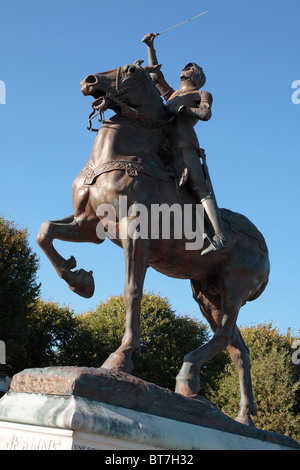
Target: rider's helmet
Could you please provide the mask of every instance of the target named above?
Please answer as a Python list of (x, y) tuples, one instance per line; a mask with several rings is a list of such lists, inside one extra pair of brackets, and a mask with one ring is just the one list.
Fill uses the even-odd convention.
[(191, 79), (194, 84), (199, 88), (203, 87), (206, 81), (206, 77), (203, 71), (202, 67), (201, 67), (195, 63), (188, 63), (183, 69), (180, 76), (180, 79)]

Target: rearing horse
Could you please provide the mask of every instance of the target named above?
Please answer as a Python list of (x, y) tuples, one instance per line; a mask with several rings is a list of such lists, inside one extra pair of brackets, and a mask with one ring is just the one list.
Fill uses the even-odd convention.
[(142, 67), (137, 63), (90, 76), (81, 82), (82, 92), (95, 98), (93, 107), (100, 109), (99, 103), (107, 102), (116, 113), (113, 117), (104, 122), (97, 135), (87, 164), (74, 181), (72, 190), (74, 214), (58, 221), (43, 222), (36, 240), (53, 265), (59, 276), (65, 280), (73, 291), (85, 297), (92, 297), (94, 290), (93, 274), (82, 269), (73, 271), (77, 264), (73, 256), (66, 261), (53, 247), (53, 240), (58, 239), (71, 242), (90, 242), (99, 244), (104, 241), (97, 234), (97, 226), (103, 218), (103, 213), (99, 215), (98, 207), (114, 207), (117, 219), (111, 222), (117, 236), (112, 241), (123, 248), (125, 256), (125, 281), (124, 296), (126, 311), (126, 326), (121, 345), (105, 362), (101, 367), (117, 369), (129, 373), (133, 370), (132, 353), (140, 351), (140, 310), (144, 279), (148, 266), (170, 277), (191, 280), (193, 296), (211, 327), (214, 334), (208, 342), (185, 356), (181, 369), (176, 379), (176, 392), (191, 397), (196, 396), (200, 389), (199, 371), (202, 365), (226, 347), (238, 370), (241, 394), (240, 410), (236, 420), (246, 424), (253, 424), (250, 414), (256, 413), (251, 384), (249, 352), (236, 325), (237, 316), (242, 305), (259, 297), (267, 285), (269, 273), (268, 251), (263, 237), (253, 224), (245, 217), (225, 209), (221, 210), (224, 226), (230, 247), (202, 257), (201, 250), (186, 250), (186, 238), (176, 239), (172, 225), (169, 239), (162, 237), (141, 237), (137, 230), (130, 236), (124, 229), (136, 218), (138, 214), (121, 212), (120, 196), (126, 196), (128, 207), (138, 203), (150, 210), (152, 204), (167, 204), (169, 208), (174, 204), (196, 204), (187, 184), (179, 190), (175, 179), (169, 176), (162, 158), (165, 139), (166, 119), (165, 108), (149, 74), (153, 68)]

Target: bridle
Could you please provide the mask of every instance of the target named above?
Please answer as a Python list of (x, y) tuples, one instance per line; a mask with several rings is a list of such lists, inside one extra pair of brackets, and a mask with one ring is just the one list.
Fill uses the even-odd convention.
[[(131, 84), (132, 80), (130, 78), (124, 81), (122, 79), (123, 74), (122, 71), (122, 67), (118, 67), (116, 74), (116, 89), (106, 93), (106, 97), (117, 105), (121, 110), (121, 114), (129, 119), (133, 120), (136, 123), (144, 127), (153, 129), (167, 125), (167, 120), (160, 120), (152, 118), (142, 113), (135, 108), (124, 103), (119, 99), (127, 92), (141, 87), (142, 85), (141, 95), (147, 95), (144, 91), (145, 87), (152, 86), (153, 84), (150, 76), (140, 65), (140, 61), (137, 61), (133, 66), (142, 71), (143, 75), (140, 75), (142, 79), (136, 80), (134, 84)], [(105, 121), (104, 113), (99, 106), (99, 109), (93, 107), (93, 111), (88, 117), (89, 126), (86, 128), (91, 131), (97, 132), (100, 130), (92, 128), (92, 120), (99, 115), (98, 120), (102, 125)], [(143, 101), (140, 105), (146, 104)]]

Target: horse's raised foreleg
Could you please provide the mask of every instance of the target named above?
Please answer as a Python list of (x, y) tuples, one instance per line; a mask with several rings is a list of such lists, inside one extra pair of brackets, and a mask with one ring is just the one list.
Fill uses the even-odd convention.
[(84, 242), (101, 243), (102, 241), (97, 237), (96, 230), (99, 219), (87, 220), (83, 217), (76, 217), (72, 215), (63, 219), (56, 221), (48, 221), (42, 223), (37, 236), (37, 242), (47, 256), (54, 267), (58, 275), (67, 282), (71, 290), (80, 295), (87, 298), (92, 297), (94, 290), (94, 282), (92, 272), (88, 272), (83, 269), (72, 271), (76, 266), (76, 261), (73, 256), (67, 260), (62, 257), (53, 246), (54, 239), (58, 239), (63, 241), (76, 242)]
[(124, 300), (126, 311), (126, 321), (125, 332), (122, 341), (121, 346), (113, 353), (109, 357), (101, 367), (109, 369), (113, 369), (129, 373), (133, 370), (133, 363), (131, 359), (132, 353), (140, 353), (140, 309), (143, 292), (143, 288), (144, 280), (148, 265), (149, 240), (135, 239), (129, 238), (123, 241), (123, 246), (125, 257), (125, 277)]

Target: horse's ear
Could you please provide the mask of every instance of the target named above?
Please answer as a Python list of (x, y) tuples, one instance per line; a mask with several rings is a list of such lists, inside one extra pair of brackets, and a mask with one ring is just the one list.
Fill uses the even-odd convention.
[(141, 64), (145, 61), (141, 59), (140, 60), (136, 60), (134, 63), (134, 66), (139, 67), (141, 67)]
[(143, 69), (147, 71), (149, 73), (153, 73), (157, 72), (161, 69), (162, 65), (163, 64), (157, 64), (159, 65), (149, 66), (144, 66)]

